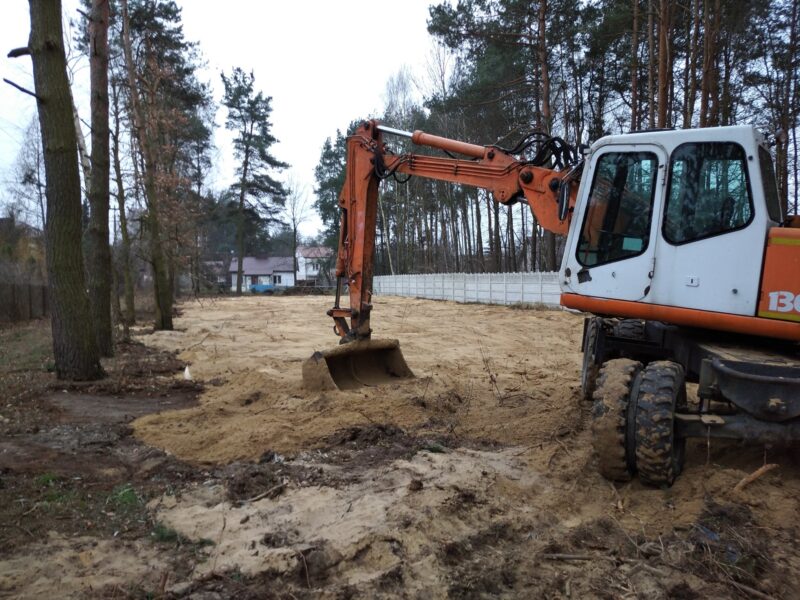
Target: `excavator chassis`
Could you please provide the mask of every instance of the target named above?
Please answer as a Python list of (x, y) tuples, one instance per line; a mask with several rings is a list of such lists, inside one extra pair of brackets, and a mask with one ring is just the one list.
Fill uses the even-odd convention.
[[(692, 437), (730, 439), (750, 443), (785, 445), (800, 442), (800, 355), (796, 344), (738, 335), (684, 328), (659, 322), (590, 317), (585, 320), (583, 345), (584, 357), (583, 387), (585, 396), (594, 400), (594, 443), (602, 473), (612, 479), (628, 479), (638, 472), (645, 482), (657, 485), (671, 485), (682, 466), (685, 440)], [(686, 382), (697, 383), (698, 405), (686, 403)], [(608, 456), (618, 455), (616, 462)]]

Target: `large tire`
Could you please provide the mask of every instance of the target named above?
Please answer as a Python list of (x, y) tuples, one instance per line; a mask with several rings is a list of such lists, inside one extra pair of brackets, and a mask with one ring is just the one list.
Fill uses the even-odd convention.
[(581, 377), (581, 391), (583, 399), (588, 401), (592, 399), (594, 391), (596, 387), (598, 375), (600, 367), (596, 360), (595, 351), (596, 343), (599, 331), (603, 324), (603, 319), (599, 317), (590, 317), (587, 323), (585, 332), (583, 357)]
[(613, 336), (621, 338), (635, 340), (643, 340), (645, 337), (645, 322), (640, 320), (632, 319), (623, 319), (616, 323), (613, 328)]
[(626, 442), (628, 408), (632, 389), (642, 368), (642, 363), (628, 359), (613, 359), (604, 363), (600, 370), (597, 386), (594, 393), (592, 432), (592, 441), (598, 465), (598, 469), (602, 476), (613, 481), (629, 481), (634, 473), (631, 467), (632, 450)]
[(636, 465), (640, 478), (643, 482), (654, 486), (665, 487), (671, 486), (682, 470), (685, 454), (685, 439), (675, 436), (675, 408), (686, 405), (685, 375), (682, 365), (669, 361), (658, 361), (649, 364), (642, 372), (635, 401), (636, 405), (634, 438)]

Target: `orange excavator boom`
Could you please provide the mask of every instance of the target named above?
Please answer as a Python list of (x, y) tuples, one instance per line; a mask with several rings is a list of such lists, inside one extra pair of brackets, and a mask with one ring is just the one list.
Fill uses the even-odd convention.
[[(486, 189), (491, 192), (496, 201), (504, 204), (525, 201), (542, 227), (555, 233), (566, 234), (577, 195), (576, 180), (581, 168), (573, 164), (577, 158), (574, 151), (570, 152), (569, 160), (557, 160), (564, 169), (558, 170), (539, 166), (517, 158), (499, 146), (482, 146), (417, 131), (411, 133), (383, 126), (376, 121), (366, 121), (347, 140), (346, 178), (339, 200), (341, 215), (339, 247), (336, 264), (337, 289), (335, 305), (328, 313), (334, 320), (336, 333), (346, 341), (369, 339), (373, 268), (378, 200), (378, 186), (381, 180), (396, 174), (412, 175)], [(449, 156), (433, 156), (413, 153), (389, 154), (383, 140), (384, 133), (409, 137), (414, 144), (443, 151)], [(342, 307), (341, 301), (344, 282), (348, 287), (349, 307)], [(456, 158), (455, 153), (468, 158)]]

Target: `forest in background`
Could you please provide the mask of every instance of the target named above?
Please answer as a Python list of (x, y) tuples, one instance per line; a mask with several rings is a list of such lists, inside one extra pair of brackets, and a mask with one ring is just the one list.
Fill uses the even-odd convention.
[[(690, 0), (680, 3), (663, 0), (543, 0), (536, 2), (513, 0), (462, 0), (430, 6), (429, 32), (438, 45), (424, 73), (401, 70), (387, 84), (385, 113), (378, 118), (396, 129), (425, 131), (478, 144), (511, 147), (531, 130), (558, 136), (574, 145), (589, 144), (605, 135), (654, 128), (684, 128), (754, 124), (771, 138), (780, 194), (788, 213), (798, 213), (798, 153), (797, 130), (800, 103), (797, 0)], [(484, 191), (414, 178), (404, 185), (388, 179), (381, 187), (375, 273), (557, 270), (561, 257), (559, 239), (539, 228), (527, 205), (499, 206)], [(356, 123), (327, 140), (317, 168), (317, 203), (330, 244), (337, 236), (337, 196), (343, 180), (344, 138)], [(408, 144), (394, 142), (395, 152), (410, 151)]]
[[(31, 1), (32, 33), (28, 47), (12, 49), (9, 57), (33, 57), (36, 91), (19, 89), (40, 99), (56, 93), (67, 112), (55, 116), (43, 102), (17, 162), (10, 215), (45, 229), (48, 240), (64, 240), (47, 248), (47, 273), (51, 289), (62, 290), (67, 321), (94, 323), (99, 354), (113, 353), (112, 314), (125, 331), (135, 320), (135, 283), (146, 283), (153, 291), (156, 329), (172, 329), (172, 307), (182, 278), (195, 295), (217, 286), (211, 264), (229, 265), (234, 256), (295, 253), (299, 228), (313, 206), (301, 187), (283, 177), (288, 165), (273, 154), (272, 111), (269, 84), (236, 67), (222, 74), (224, 96), (219, 107), (199, 75), (203, 43), (184, 39), (180, 8), (171, 0), (86, 0), (71, 26), (79, 35), (54, 57), (55, 39), (62, 45), (60, 2)], [(387, 81), (384, 114), (370, 115), (403, 130), (419, 129), (469, 142), (512, 147), (532, 131), (560, 137), (573, 144), (588, 144), (606, 134), (653, 128), (680, 128), (752, 123), (771, 135), (781, 198), (790, 213), (798, 208), (798, 0), (690, 0), (680, 4), (663, 0), (539, 0), (462, 0), (431, 5), (428, 28), (435, 47), (423, 72), (402, 69)], [(381, 186), (375, 273), (557, 270), (562, 240), (540, 228), (526, 205), (500, 206), (481, 190), (412, 178), (406, 183), (388, 180)], [(343, 182), (345, 135), (357, 125), (358, 118), (330, 137), (320, 150), (313, 204), (325, 225), (319, 240), (334, 247), (338, 236), (338, 195)], [(79, 53), (88, 58), (92, 80), (91, 115), (80, 115), (67, 88), (55, 91), (53, 71), (36, 71), (37, 56), (59, 59), (66, 71)], [(47, 185), (47, 156), (39, 140), (55, 134), (67, 146), (77, 147), (76, 172), (57, 172), (58, 182), (76, 182), (77, 197), (51, 198)], [(212, 133), (219, 117), (234, 136), (236, 181), (225, 189), (211, 189), (206, 182), (213, 155)], [(239, 292), (245, 289), (241, 271), (233, 278)], [(407, 151), (409, 146), (397, 140), (392, 150)], [(26, 256), (26, 269), (43, 268)], [(66, 240), (81, 242), (71, 255)], [(61, 214), (53, 209), (78, 206)]]

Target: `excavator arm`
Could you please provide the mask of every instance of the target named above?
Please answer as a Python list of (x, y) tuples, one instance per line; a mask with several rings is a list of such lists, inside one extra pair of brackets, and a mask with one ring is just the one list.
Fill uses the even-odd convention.
[[(515, 158), (511, 152), (495, 146), (482, 146), (437, 136), (420, 131), (409, 133), (383, 126), (376, 121), (364, 122), (347, 140), (346, 179), (338, 201), (341, 211), (340, 235), (336, 266), (337, 285), (335, 306), (327, 312), (334, 320), (336, 333), (346, 342), (369, 339), (373, 271), (379, 182), (396, 174), (406, 174), (481, 188), (490, 191), (495, 201), (506, 205), (525, 200), (540, 225), (547, 230), (560, 234), (567, 234), (577, 193), (577, 182), (581, 168), (574, 150), (568, 147), (562, 155), (554, 157), (563, 169), (556, 170)], [(384, 133), (410, 137), (414, 144), (444, 151), (448, 156), (434, 156), (411, 153), (395, 155), (388, 152), (383, 140)], [(349, 306), (343, 307), (341, 303), (344, 282), (348, 287)], [(467, 158), (455, 158), (456, 153)]]

